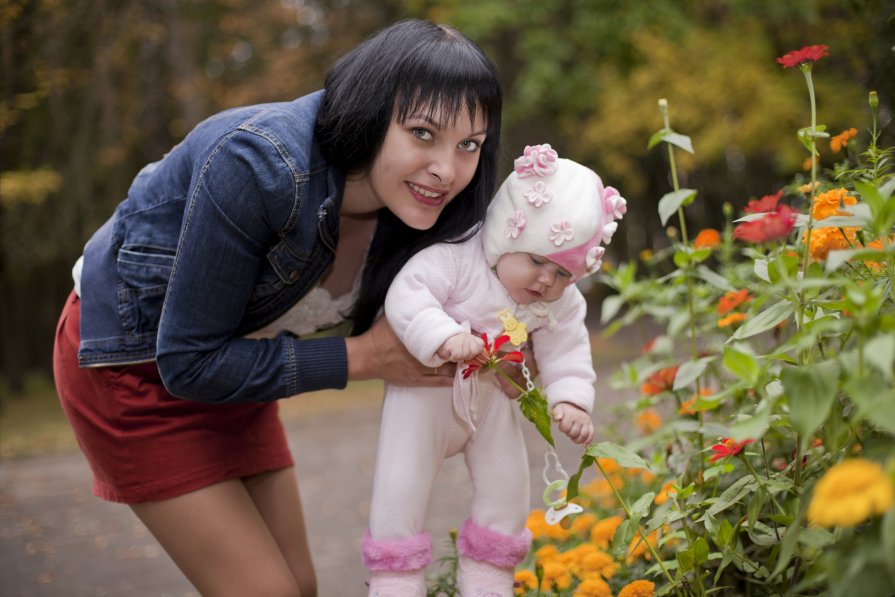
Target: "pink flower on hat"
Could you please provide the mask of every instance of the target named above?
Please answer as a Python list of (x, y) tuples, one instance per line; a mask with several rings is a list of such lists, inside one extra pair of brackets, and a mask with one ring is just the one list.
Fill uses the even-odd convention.
[(531, 190), (525, 192), (524, 195), (528, 202), (538, 209), (542, 205), (548, 203), (553, 199), (553, 194), (544, 182), (539, 180), (535, 184)]
[(518, 209), (513, 216), (507, 219), (507, 226), (505, 232), (505, 239), (517, 239), (526, 226), (526, 220), (524, 212)]
[(542, 144), (533, 146), (526, 146), (522, 156), (518, 158), (514, 161), (514, 169), (519, 178), (525, 178), (531, 176), (543, 177), (554, 173), (557, 167), (556, 162), (558, 155), (556, 151), (552, 149), (549, 144)]
[(605, 213), (609, 222), (622, 219), (627, 210), (625, 198), (621, 197), (618, 190), (612, 187), (606, 187), (603, 194), (604, 213)]
[(618, 222), (612, 222), (605, 225), (603, 229), (602, 240), (603, 244), (609, 244), (614, 234), (618, 227)]
[(605, 253), (605, 248), (600, 246), (595, 246), (590, 248), (585, 258), (585, 264), (588, 273), (592, 274), (599, 270), (599, 269), (602, 264), (602, 258)]
[(555, 223), (550, 226), (550, 233), (549, 238), (557, 247), (574, 238), (574, 231), (571, 224), (567, 221), (560, 221), (562, 222)]

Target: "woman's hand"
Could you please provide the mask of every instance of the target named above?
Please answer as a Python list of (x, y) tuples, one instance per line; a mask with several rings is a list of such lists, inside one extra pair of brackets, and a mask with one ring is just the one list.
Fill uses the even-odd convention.
[(447, 363), (436, 368), (425, 367), (407, 351), (384, 317), (380, 316), (366, 332), (358, 336), (345, 338), (348, 358), (348, 377), (351, 381), (371, 379), (381, 379), (388, 383), (400, 386), (435, 387), (452, 387), (456, 364)]

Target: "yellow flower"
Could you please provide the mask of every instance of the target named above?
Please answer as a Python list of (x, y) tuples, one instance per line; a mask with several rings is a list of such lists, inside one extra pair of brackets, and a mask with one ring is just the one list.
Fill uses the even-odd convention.
[(573, 580), (571, 573), (566, 566), (557, 561), (548, 561), (543, 566), (544, 574), (541, 586), (541, 591), (546, 591), (557, 590), (561, 591), (570, 588)]
[(620, 467), (616, 461), (611, 458), (602, 457), (597, 459), (597, 461), (604, 472), (608, 474), (618, 471)]
[(656, 547), (659, 539), (658, 530), (648, 534), (645, 542), (640, 534), (636, 534), (628, 550), (627, 557), (627, 562), (631, 563), (641, 556), (645, 559), (650, 560), (652, 555), (649, 549), (649, 545)]
[(619, 516), (611, 516), (596, 523), (591, 530), (591, 541), (599, 547), (603, 548), (608, 547), (614, 535), (617, 528), (624, 520)]
[(639, 257), (641, 261), (648, 262), (653, 258), (654, 254), (651, 249), (644, 249), (639, 252)]
[(559, 559), (560, 553), (558, 547), (552, 544), (546, 544), (538, 549), (534, 554), (536, 562), (542, 564)]
[(745, 313), (738, 312), (734, 312), (727, 316), (718, 320), (717, 324), (719, 328), (727, 327), (743, 321), (747, 317)]
[(805, 171), (810, 171), (812, 167), (813, 162), (817, 163), (817, 158), (807, 157), (803, 163), (802, 168)]
[(660, 416), (655, 409), (647, 409), (638, 413), (635, 418), (635, 423), (642, 434), (648, 434), (657, 430), (661, 425), (662, 421)]
[(605, 581), (597, 577), (592, 577), (581, 582), (573, 594), (573, 597), (612, 597), (611, 589)]
[(537, 586), (537, 578), (534, 572), (528, 569), (521, 569), (515, 573), (514, 579), (516, 584), (518, 585), (515, 590), (516, 595), (524, 595), (527, 591), (535, 589)]
[(589, 512), (585, 512), (575, 517), (572, 523), (571, 531), (580, 535), (588, 532), (597, 521), (597, 519), (595, 515)]
[(873, 461), (861, 458), (853, 458), (844, 460), (830, 468), (816, 484), (807, 513), (808, 521), (817, 525), (829, 527), (837, 526), (846, 527), (854, 526), (873, 516), (885, 513), (895, 502), (895, 487), (880, 465)]
[(623, 587), (619, 592), (617, 597), (653, 597), (655, 590), (655, 585), (653, 582), (645, 580), (636, 580)]
[(812, 213), (814, 219), (821, 220), (836, 215), (845, 215), (846, 212), (840, 211), (840, 206), (854, 205), (857, 201), (855, 197), (848, 195), (847, 189), (843, 188), (836, 188), (820, 194), (815, 197), (813, 202)]
[(569, 538), (570, 532), (559, 525), (548, 525), (545, 519), (545, 511), (541, 509), (535, 509), (530, 512), (526, 524), (526, 526), (532, 534), (534, 539), (540, 539), (544, 538), (563, 541)]

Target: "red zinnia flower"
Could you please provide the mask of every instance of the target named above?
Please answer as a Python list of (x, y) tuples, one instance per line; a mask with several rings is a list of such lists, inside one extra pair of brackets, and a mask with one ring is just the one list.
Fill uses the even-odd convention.
[(645, 395), (655, 395), (663, 392), (667, 390), (672, 390), (674, 381), (678, 367), (674, 366), (661, 369), (654, 373), (641, 385), (640, 392)]
[(828, 45), (813, 45), (804, 47), (798, 50), (790, 52), (781, 57), (777, 58), (777, 62), (785, 68), (789, 68), (815, 62), (821, 58), (829, 55), (827, 51)]
[(751, 438), (738, 443), (730, 438), (725, 438), (720, 443), (713, 446), (710, 449), (716, 453), (710, 458), (710, 462), (716, 462), (717, 460), (738, 454), (745, 446), (754, 442)]
[(796, 213), (787, 206), (776, 206), (775, 211), (759, 219), (739, 224), (734, 230), (733, 234), (734, 238), (753, 243), (763, 243), (787, 237), (794, 227), (796, 220)]
[(758, 213), (771, 212), (776, 209), (778, 201), (782, 197), (783, 191), (781, 190), (776, 193), (771, 195), (766, 195), (757, 200), (749, 200), (743, 212), (747, 214), (752, 213)]
[(493, 347), (490, 343), (486, 333), (482, 333), (481, 336), (484, 342), (484, 348), (481, 354), (474, 358), (465, 362), (467, 368), (463, 370), (462, 375), (465, 380), (481, 368), (494, 368), (499, 362), (504, 361), (519, 363), (524, 360), (523, 354), (519, 351), (504, 353), (498, 355), (499, 348), (510, 339), (508, 335), (501, 335), (494, 340)]

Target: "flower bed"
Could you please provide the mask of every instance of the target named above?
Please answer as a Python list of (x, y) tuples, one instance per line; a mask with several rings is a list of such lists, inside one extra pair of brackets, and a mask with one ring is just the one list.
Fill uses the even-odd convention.
[[(875, 92), (870, 94), (870, 130), (865, 134), (851, 129), (831, 137), (817, 121), (811, 69), (828, 52), (825, 46), (809, 46), (778, 59), (783, 67), (801, 70), (809, 90), (811, 125), (797, 132), (807, 153), (806, 170), (789, 185), (747, 203), (735, 221), (733, 207), (725, 206), (728, 225), (722, 230), (702, 230), (691, 239), (684, 208), (696, 204), (697, 190), (679, 188), (673, 152), (693, 150), (690, 140), (671, 128), (667, 101), (659, 100), (664, 126), (648, 144), (668, 151), (673, 188), (657, 205), (663, 226), (677, 216), (671, 247), (602, 273), (602, 280), (618, 292), (602, 302), (602, 319), (609, 335), (646, 317), (665, 327), (638, 358), (624, 365), (612, 381), (618, 388), (639, 388), (640, 398), (630, 409), (641, 435), (624, 446), (604, 443), (588, 446), (581, 467), (597, 467), (598, 479), (578, 489), (576, 475), (568, 491), (585, 510), (567, 527), (546, 525), (543, 511), (533, 511), (527, 523), (535, 538), (532, 553), (516, 574), (518, 595), (628, 596), (665, 595), (892, 595), (895, 584), (895, 364), (895, 178), (891, 175), (893, 150), (879, 147)], [(432, 594), (451, 594), (450, 574), (437, 578)]]

